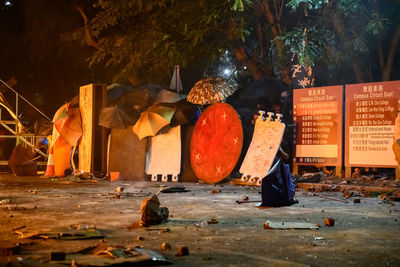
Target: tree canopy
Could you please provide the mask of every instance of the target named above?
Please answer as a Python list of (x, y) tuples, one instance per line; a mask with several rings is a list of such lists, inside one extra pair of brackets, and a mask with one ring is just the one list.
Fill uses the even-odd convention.
[(1, 69), (6, 79), (15, 74), (20, 82), (26, 77), (37, 88), (59, 88), (71, 97), (66, 91), (91, 82), (109, 82), (116, 81), (123, 83), (153, 82), (168, 85), (175, 64), (180, 64), (185, 87), (189, 87), (205, 75), (217, 75), (222, 65), (230, 68), (243, 87), (254, 79), (269, 78), (280, 78), (289, 84), (294, 55), (301, 65), (312, 68), (316, 86), (349, 83), (400, 79), (400, 17), (397, 13), (400, 9), (400, 2), (396, 0), (248, 0), (200, 0), (196, 1), (174, 0), (62, 0), (55, 1), (42, 0), (11, 0), (12, 6), (0, 6), (2, 24), (0, 30), (6, 41), (2, 43), (2, 59)]
[(291, 59), (296, 54), (301, 64), (312, 67), (319, 85), (348, 82), (365, 82), (399, 77), (399, 68), (395, 63), (399, 61), (398, 43), (400, 38), (399, 21), (395, 11), (400, 7), (398, 1), (354, 0), (339, 0), (335, 1), (319, 0), (231, 0), (219, 1), (205, 0), (195, 1), (173, 0), (142, 1), (118, 0), (95, 0), (95, 14), (84, 27), (75, 33), (74, 37), (88, 40), (87, 31), (96, 50), (90, 57), (90, 65), (104, 64), (111, 70), (116, 80), (137, 78), (159, 82), (168, 78), (174, 65), (179, 64), (185, 69), (197, 69), (200, 75), (213, 64), (217, 64), (224, 53), (229, 50), (235, 57), (241, 74), (251, 75), (256, 79), (263, 77), (279, 77), (289, 84)]

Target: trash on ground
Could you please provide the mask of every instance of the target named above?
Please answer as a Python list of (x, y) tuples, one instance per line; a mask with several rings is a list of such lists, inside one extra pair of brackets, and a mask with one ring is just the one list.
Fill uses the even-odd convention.
[(178, 253), (174, 256), (185, 256), (189, 255), (189, 250), (187, 246), (179, 246), (177, 252)]
[(332, 218), (325, 218), (324, 223), (326, 226), (334, 226), (335, 220)]
[(394, 196), (389, 196), (389, 200), (395, 202), (400, 202), (400, 196), (396, 195)]
[(116, 192), (123, 192), (124, 191), (124, 187), (117, 187), (115, 188)]
[[(160, 224), (168, 219), (169, 213), (169, 212), (168, 208), (164, 207), (160, 207), (160, 203), (158, 198), (156, 194), (152, 196), (147, 198), (142, 201), (141, 208), (140, 207), (141, 217), (139, 223), (138, 223), (140, 227), (148, 227), (148, 226)], [(135, 223), (131, 226), (133, 227)]]
[(245, 200), (247, 201), (236, 200), (237, 205), (238, 204), (247, 203), (260, 203), (261, 206), (261, 200)]
[(170, 246), (172, 245), (166, 242), (165, 242), (161, 244), (161, 250), (169, 250), (173, 247)]
[(0, 200), (0, 204), (7, 204), (11, 203), (11, 200), (9, 199), (2, 199), (4, 200)]
[(289, 222), (271, 221), (267, 220), (264, 224), (264, 229), (271, 230), (275, 229), (276, 230), (317, 230), (319, 229), (318, 225), (314, 223), (298, 222)]
[(34, 239), (49, 239), (70, 240), (78, 240), (93, 239), (97, 239), (104, 238), (105, 236), (102, 232), (94, 228), (88, 228), (90, 229), (82, 230), (75, 230), (75, 229), (57, 233), (41, 233), (33, 235), (29, 238)]
[(23, 226), (16, 227), (12, 229), (14, 231), (19, 230), (27, 227), (25, 225), (21, 225)]
[(111, 182), (119, 180), (120, 176), (120, 172), (110, 172), (110, 180)]
[(321, 172), (317, 173), (306, 173), (296, 179), (296, 183), (301, 183), (299, 182), (308, 183), (317, 183), (321, 181), (322, 177), (324, 174), (324, 172)]
[(96, 194), (94, 196), (90, 196), (94, 198), (96, 197), (109, 198), (116, 198), (115, 195), (119, 195), (121, 199), (122, 198), (137, 197), (145, 197), (151, 195), (151, 193), (147, 193), (137, 192), (139, 193), (131, 192), (121, 192), (117, 193), (113, 192), (112, 193), (108, 193)]
[[(137, 247), (132, 249), (121, 246), (110, 246), (102, 242), (100, 244), (94, 247), (90, 247), (73, 253), (56, 252), (54, 255), (54, 252), (50, 254), (50, 262), (73, 266), (110, 266), (133, 265), (138, 264), (138, 266), (148, 266), (172, 264), (172, 262), (166, 259), (160, 254), (154, 251), (142, 249), (143, 248)], [(64, 253), (64, 258), (62, 257)]]
[(170, 228), (152, 228), (148, 227), (144, 229), (147, 231), (159, 231), (163, 233), (171, 232)]
[(213, 218), (209, 220), (206, 222), (209, 224), (218, 224), (219, 222), (217, 219)]
[(190, 192), (190, 190), (186, 190), (185, 188), (186, 187), (182, 185), (179, 185), (175, 186), (167, 187), (161, 190), (160, 192), (163, 193), (177, 193), (186, 192)]
[(204, 228), (208, 226), (208, 222), (205, 220), (200, 222), (195, 223), (195, 226), (199, 228)]

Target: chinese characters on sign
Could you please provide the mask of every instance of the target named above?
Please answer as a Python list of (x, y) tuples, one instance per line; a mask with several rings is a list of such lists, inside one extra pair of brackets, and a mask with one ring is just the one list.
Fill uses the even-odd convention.
[(342, 86), (331, 86), (329, 87), (298, 89), (294, 90), (294, 107), (293, 111), (296, 124), (296, 163), (300, 165), (310, 165), (333, 166), (341, 165), (342, 151)]
[(346, 118), (345, 122), (346, 136), (346, 165), (351, 166), (380, 167), (393, 167), (397, 165), (392, 148), (395, 118), (399, 107), (398, 103), (400, 94), (400, 81), (393, 81), (389, 82), (383, 82), (375, 83), (346, 85)]

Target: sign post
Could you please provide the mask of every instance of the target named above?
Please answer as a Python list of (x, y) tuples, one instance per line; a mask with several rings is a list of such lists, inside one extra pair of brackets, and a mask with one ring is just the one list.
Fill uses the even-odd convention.
[(341, 177), (342, 161), (342, 86), (330, 86), (326, 87), (299, 89), (294, 90), (294, 106), (293, 110), (296, 127), (296, 137), (294, 165), (294, 170), (300, 165), (336, 166), (336, 175)]
[(346, 138), (345, 151), (345, 164), (347, 168), (355, 166), (368, 167), (379, 167), (394, 168), (398, 165), (392, 148), (393, 142), (394, 126), (397, 112), (399, 108), (400, 88), (400, 81), (383, 82), (346, 85), (346, 94), (345, 107), (346, 111), (345, 124), (345, 134)]

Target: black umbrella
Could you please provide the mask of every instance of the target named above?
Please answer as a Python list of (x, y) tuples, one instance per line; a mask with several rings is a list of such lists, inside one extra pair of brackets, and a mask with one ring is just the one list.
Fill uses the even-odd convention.
[(132, 108), (131, 114), (135, 115), (137, 116), (130, 116), (121, 108), (117, 106), (111, 106), (113, 107), (109, 107), (103, 108), (101, 109), (99, 115), (99, 125), (108, 128), (119, 128), (123, 129), (127, 127), (129, 125), (133, 125), (138, 120), (139, 116), (139, 112), (135, 112)]
[(185, 124), (190, 124), (194, 125), (196, 120), (196, 117), (197, 105), (191, 103), (185, 100), (180, 100), (180, 101), (173, 104), (172, 104), (176, 109), (176, 110), (173, 117), (171, 121), (171, 125), (173, 126)]
[(154, 105), (158, 103), (174, 103), (180, 101), (182, 98), (177, 93), (164, 89), (162, 89), (156, 94), (154, 100), (153, 98), (151, 102), (153, 106)]
[(144, 85), (139, 88), (144, 89), (145, 89), (149, 91), (151, 100), (154, 100), (159, 92), (165, 89), (165, 88), (159, 85), (151, 83)]
[(132, 86), (115, 83), (111, 84), (112, 85), (107, 86), (107, 101), (109, 105), (114, 105), (120, 97), (132, 90), (133, 88)]
[(16, 176), (36, 176), (37, 174), (37, 164), (36, 164), (34, 156), (35, 154), (31, 148), (22, 144), (20, 144), (13, 150), (8, 162), (8, 165), (13, 172)]
[(118, 99), (117, 104), (118, 106), (129, 107), (132, 109), (139, 111), (141, 110), (149, 104), (151, 95), (149, 89), (145, 88), (141, 88), (139, 89), (135, 89), (128, 92), (123, 95)]

